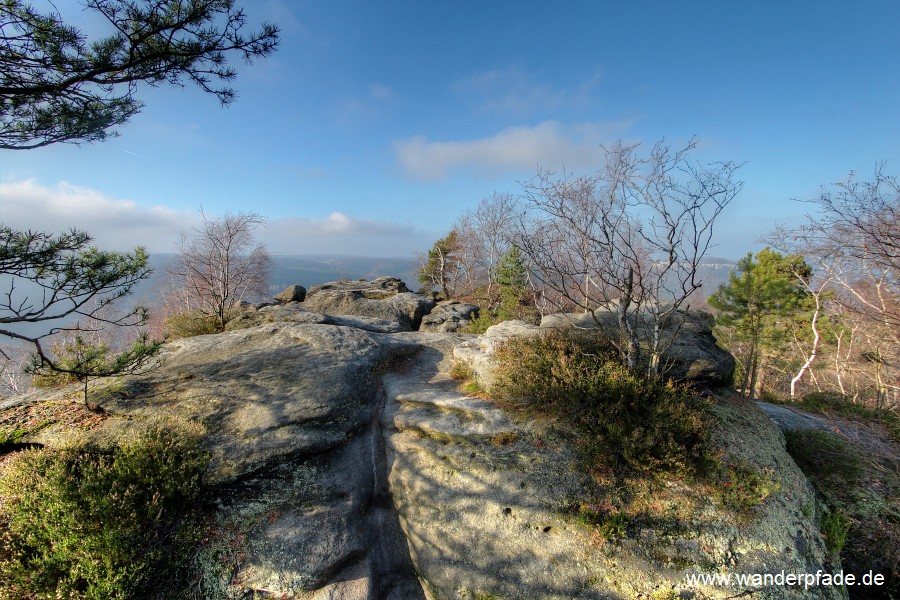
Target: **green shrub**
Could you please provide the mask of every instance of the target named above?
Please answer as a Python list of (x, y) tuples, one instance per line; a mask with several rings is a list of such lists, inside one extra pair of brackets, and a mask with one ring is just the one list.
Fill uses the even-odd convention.
[(705, 406), (685, 388), (634, 373), (620, 364), (616, 350), (600, 338), (579, 336), (573, 333), (555, 332), (539, 338), (513, 340), (498, 348), (496, 355), (498, 365), (497, 380), (491, 390), (496, 398), (509, 409), (533, 415), (546, 415), (569, 423), (579, 431), (584, 449), (592, 466), (650, 474), (662, 472), (685, 475), (706, 467), (711, 459), (703, 444)]
[(761, 504), (770, 496), (780, 490), (781, 484), (770, 469), (759, 470), (744, 464), (728, 464), (721, 467), (715, 481), (715, 492), (721, 504), (739, 513), (746, 515)]
[(215, 333), (219, 331), (216, 318), (212, 316), (207, 316), (197, 312), (174, 313), (165, 320), (165, 330), (166, 336), (170, 339), (177, 339)]
[(470, 323), (467, 327), (460, 330), (461, 333), (482, 334), (491, 326), (501, 322), (486, 308), (481, 308), (479, 311), (478, 316), (470, 319)]
[(857, 450), (846, 440), (833, 432), (815, 429), (789, 430), (784, 432), (787, 450), (797, 464), (819, 489), (824, 490), (855, 485), (863, 470), (863, 459)]
[(847, 536), (851, 526), (851, 521), (839, 511), (835, 510), (823, 514), (820, 519), (820, 529), (825, 539), (826, 548), (832, 555), (835, 559), (839, 558), (847, 539)]
[(0, 480), (0, 520), (6, 521), (6, 530), (0, 540), (0, 598), (33, 598), (114, 599), (147, 598), (158, 594), (194, 544), (196, 530), (189, 524), (200, 494), (200, 476), (208, 461), (193, 435), (162, 429), (151, 429), (110, 454), (89, 453), (82, 449), (57, 450), (45, 449), (24, 451), (10, 462)]

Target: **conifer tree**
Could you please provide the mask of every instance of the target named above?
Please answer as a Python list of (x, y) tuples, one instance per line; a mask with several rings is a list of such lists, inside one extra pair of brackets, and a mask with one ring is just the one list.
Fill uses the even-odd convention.
[(789, 321), (791, 317), (805, 310), (810, 300), (796, 274), (809, 280), (812, 271), (800, 255), (786, 255), (766, 248), (754, 256), (750, 253), (739, 261), (735, 272), (731, 272), (728, 284), (723, 284), (708, 300), (709, 305), (718, 311), (717, 324), (730, 331), (734, 340), (748, 345), (744, 354), (741, 390), (752, 399), (760, 385), (758, 376), (771, 352), (779, 347), (787, 338), (790, 332)]
[(452, 296), (456, 281), (459, 265), (458, 256), (458, 236), (456, 230), (451, 230), (447, 236), (436, 241), (432, 248), (425, 257), (421, 257), (421, 263), (418, 273), (418, 281), (423, 284), (423, 290), (432, 290), (437, 286), (447, 299)]
[(521, 307), (527, 295), (527, 269), (521, 253), (517, 246), (511, 246), (509, 250), (503, 255), (496, 268), (495, 281), (498, 287), (500, 302), (498, 316), (502, 320), (510, 318), (518, 318), (521, 311)]

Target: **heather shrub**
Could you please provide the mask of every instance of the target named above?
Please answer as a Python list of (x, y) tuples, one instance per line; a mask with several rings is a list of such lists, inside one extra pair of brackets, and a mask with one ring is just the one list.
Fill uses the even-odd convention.
[(703, 444), (705, 405), (686, 388), (630, 371), (620, 363), (615, 349), (601, 338), (562, 332), (555, 332), (539, 338), (513, 340), (497, 349), (498, 373), (491, 393), (508, 409), (535, 416), (542, 415), (563, 421), (575, 427), (592, 468), (611, 468), (617, 472), (662, 473), (686, 475), (707, 467), (712, 459)]
[(79, 449), (39, 449), (23, 451), (9, 463), (0, 479), (0, 525), (5, 525), (0, 541), (0, 598), (128, 599), (157, 597), (169, 583), (174, 586), (179, 565), (194, 547), (196, 530), (192, 524), (200, 492), (200, 478), (209, 458), (199, 449), (196, 436), (165, 429), (151, 429), (106, 455)]
[(198, 312), (184, 312), (182, 313), (176, 313), (168, 317), (165, 321), (165, 331), (167, 339), (177, 339), (215, 333), (219, 332), (218, 324), (215, 317), (204, 315)]

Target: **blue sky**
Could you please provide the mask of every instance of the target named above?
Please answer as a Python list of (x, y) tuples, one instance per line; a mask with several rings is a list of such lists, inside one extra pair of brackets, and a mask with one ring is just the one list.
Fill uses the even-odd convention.
[[(900, 172), (900, 2), (793, 1), (637, 2), (403, 2), (242, 0), (251, 24), (270, 20), (281, 27), (281, 45), (274, 55), (249, 67), (236, 62), (238, 100), (227, 109), (195, 88), (141, 88), (145, 110), (120, 129), (121, 137), (89, 146), (58, 145), (30, 151), (0, 151), (0, 220), (15, 227), (52, 230), (75, 226), (91, 231), (103, 248), (125, 250), (141, 243), (153, 252), (171, 252), (181, 232), (189, 233), (201, 205), (209, 216), (250, 209), (270, 219), (260, 237), (274, 252), (288, 254), (334, 253), (377, 256), (410, 256), (446, 233), (461, 213), (495, 191), (517, 193), (539, 166), (578, 173), (594, 171), (599, 165), (599, 145), (621, 139), (650, 146), (662, 137), (676, 146), (696, 136), (702, 140), (694, 159), (746, 163), (737, 173), (746, 187), (721, 218), (713, 254), (733, 258), (761, 246), (755, 242), (777, 222), (796, 223), (806, 208), (790, 199), (816, 197), (821, 185), (841, 180), (853, 169), (865, 178), (885, 159), (887, 174)], [(102, 24), (83, 13), (76, 0), (55, 0), (62, 15), (91, 32), (102, 32)]]

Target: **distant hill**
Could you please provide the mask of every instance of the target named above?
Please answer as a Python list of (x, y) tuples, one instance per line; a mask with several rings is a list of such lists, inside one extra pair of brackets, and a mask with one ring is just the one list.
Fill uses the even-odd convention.
[[(420, 288), (416, 274), (418, 263), (416, 259), (327, 255), (279, 255), (273, 257), (274, 266), (269, 287), (270, 295), (275, 295), (290, 285), (299, 284), (307, 288), (323, 283), (345, 279), (371, 279), (383, 275), (399, 277), (412, 291)], [(123, 307), (141, 304), (153, 307), (161, 301), (160, 295), (168, 283), (167, 267), (174, 258), (174, 254), (157, 253), (150, 256), (150, 261), (155, 273), (136, 287), (131, 296), (120, 301), (118, 305)], [(691, 300), (694, 306), (705, 307), (706, 299), (722, 284), (728, 282), (728, 275), (736, 266), (734, 261), (717, 257), (710, 257), (704, 261), (699, 273), (703, 286)], [(50, 323), (37, 324), (14, 324), (9, 328), (24, 334), (33, 334), (46, 328)], [(27, 294), (38, 293), (36, 288), (32, 290), (27, 287), (21, 291)], [(0, 285), (4, 285), (4, 277), (0, 277)], [(0, 343), (9, 343), (10, 340), (2, 339)], [(63, 322), (74, 322), (73, 318)], [(62, 323), (53, 323), (56, 327)]]
[[(378, 276), (387, 275), (397, 277), (404, 281), (411, 290), (419, 287), (416, 272), (418, 264), (415, 259), (329, 255), (277, 255), (272, 257), (274, 265), (270, 278), (269, 295), (275, 295), (290, 285), (298, 284), (308, 288), (323, 283), (345, 279), (372, 279)], [(134, 297), (151, 304), (161, 289), (165, 288), (168, 278), (166, 270), (176, 255), (159, 253), (151, 256), (151, 264), (155, 273), (135, 290)]]

